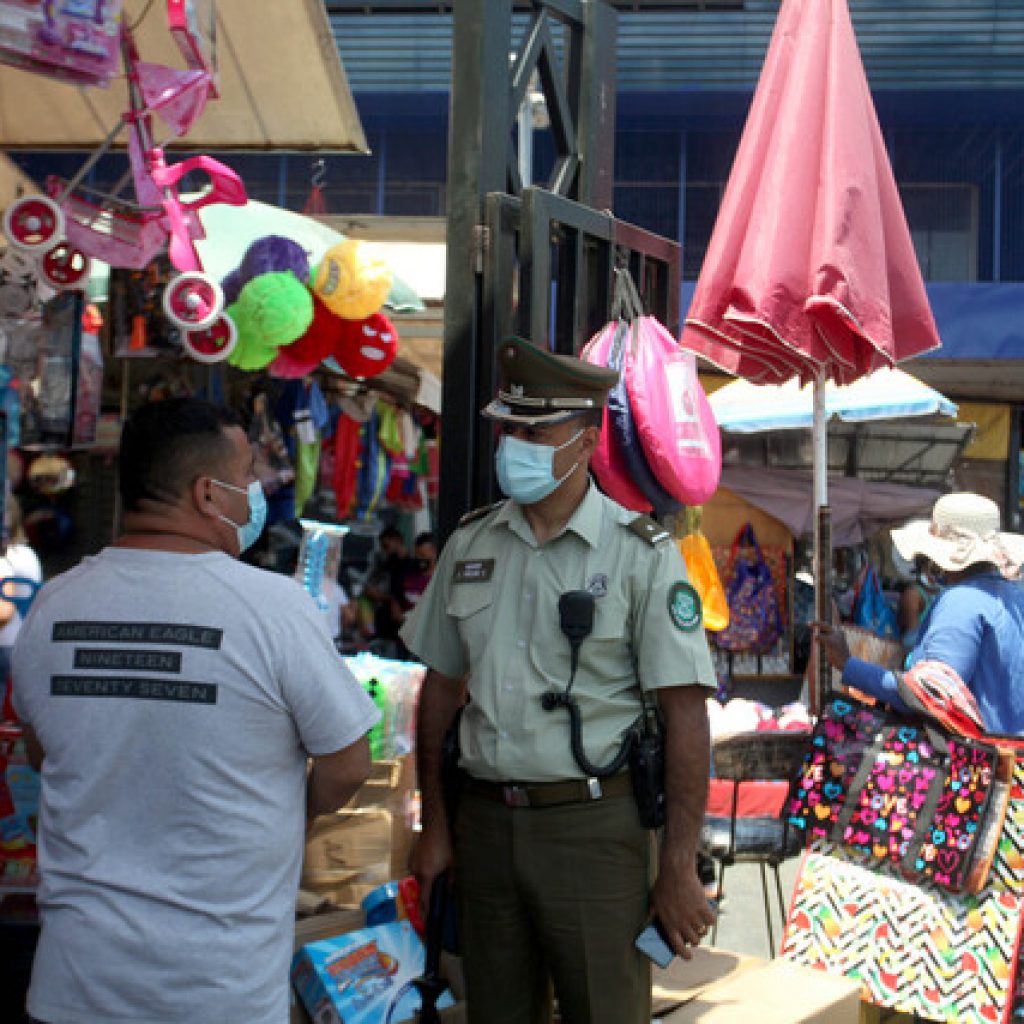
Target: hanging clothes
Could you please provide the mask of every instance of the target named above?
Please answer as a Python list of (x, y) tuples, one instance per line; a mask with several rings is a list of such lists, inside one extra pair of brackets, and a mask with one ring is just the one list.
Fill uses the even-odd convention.
[(295, 517), (301, 516), (306, 503), (315, 491), (320, 457), (321, 436), (331, 420), (326, 401), (321, 390), (315, 380), (305, 378), (300, 380), (291, 380), (286, 385), (277, 404), (278, 417), (283, 424), (290, 429), (290, 439), (294, 447), (295, 483)]
[(361, 423), (342, 412), (338, 418), (334, 435), (334, 467), (332, 485), (336, 502), (336, 514), (342, 520), (350, 514), (355, 500), (359, 468)]

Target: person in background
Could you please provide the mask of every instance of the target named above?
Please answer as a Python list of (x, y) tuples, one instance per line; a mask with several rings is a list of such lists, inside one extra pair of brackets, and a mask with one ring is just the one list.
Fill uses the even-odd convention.
[[(43, 580), (43, 571), (38, 557), (28, 542), (24, 529), (20, 503), (15, 495), (11, 495), (6, 499), (5, 512), (7, 543), (0, 561), (0, 690), (6, 693), (10, 674), (11, 652), (21, 627), (23, 615), (18, 605), (31, 599)], [(17, 601), (3, 598), (6, 592)], [(7, 580), (28, 581), (6, 583)]]
[(941, 588), (937, 579), (933, 574), (928, 560), (922, 556), (916, 556), (913, 563), (913, 579), (902, 588), (897, 614), (903, 648), (908, 654), (916, 646), (920, 632), (920, 625), (938, 596)]
[[(445, 546), (430, 584), (401, 632), (407, 645), (429, 668), (421, 693), (417, 723), (417, 759), (424, 825), (410, 864), (426, 895), (440, 873), (455, 865), (469, 1024), (537, 1024), (550, 1020), (552, 984), (564, 1024), (650, 1024), (652, 971), (633, 943), (653, 912), (675, 950), (687, 957), (714, 920), (695, 863), (706, 799), (710, 746), (705, 698), (716, 682), (702, 624), (700, 604), (670, 533), (603, 496), (587, 474), (600, 435), (603, 408), (617, 373), (512, 338), (498, 349), (503, 386), (484, 414), (497, 421), (502, 434), (496, 457), (497, 480), (510, 499), (468, 514)], [(655, 875), (651, 859), (652, 835), (641, 823), (623, 753), (647, 694), (664, 715), (666, 817)], [(459, 729), (462, 768), (466, 775), (452, 842), (442, 789), (442, 739), (463, 703), (464, 682), (469, 690)], [(593, 609), (593, 621), (574, 654), (560, 626), (564, 594), (573, 591), (572, 606)]]
[(399, 597), (402, 579), (415, 567), (413, 561), (409, 558), (405, 540), (397, 528), (390, 525), (383, 528), (378, 538), (379, 556), (361, 592), (372, 604), (374, 612), (374, 645), (384, 657), (403, 657), (406, 651), (398, 635), (404, 616)]
[(407, 615), (418, 602), (429, 583), (436, 568), (437, 552), (434, 536), (429, 532), (423, 532), (415, 537), (412, 560), (405, 571), (397, 580), (396, 597), (398, 604), (397, 612), (400, 616), (400, 620), (403, 624)]
[(117, 465), (125, 531), (112, 545), (45, 585), (21, 628), (14, 654), (14, 703), (33, 764), (41, 773), (38, 900), (41, 928), (28, 997), (28, 1012), (35, 1021), (188, 1024), (200, 1021), (282, 1024), (289, 1016), (288, 976), (305, 824), (344, 805), (369, 774), (368, 732), (380, 714), (339, 657), (319, 610), (293, 579), (244, 564), (237, 558), (262, 531), (266, 507), (246, 435), (228, 410), (190, 397), (143, 405), (124, 425)]
[[(1000, 511), (993, 501), (976, 493), (958, 492), (937, 499), (930, 520), (917, 520), (891, 532), (893, 541), (904, 560), (923, 558), (946, 585), (920, 621), (918, 639), (908, 658), (908, 668), (923, 661), (940, 661), (954, 670), (973, 693), (988, 732), (1024, 736), (1024, 689), (1015, 683), (1024, 677), (1024, 590), (1016, 580), (1024, 557), (1024, 536), (1000, 531)], [(819, 622), (830, 664), (842, 673), (842, 682), (886, 702), (898, 710), (909, 710), (898, 695), (896, 673), (851, 656), (842, 630)]]

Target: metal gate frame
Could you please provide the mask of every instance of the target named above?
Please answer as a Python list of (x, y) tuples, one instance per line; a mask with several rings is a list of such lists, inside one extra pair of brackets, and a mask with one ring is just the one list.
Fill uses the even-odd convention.
[[(648, 310), (675, 332), (679, 321), (680, 248), (678, 243), (619, 220), (611, 214), (614, 133), (616, 13), (605, 0), (532, 0), (529, 20), (512, 62), (512, 0), (455, 0), (449, 150), (442, 443), (438, 533), (444, 541), (466, 511), (496, 498), (493, 468), (494, 434), (478, 412), (493, 397), (496, 383), (495, 351), (504, 338), (515, 332), (564, 354), (574, 354), (608, 319), (614, 269), (628, 267)], [(521, 186), (513, 127), (535, 71), (547, 102), (557, 157), (546, 188)], [(556, 22), (563, 27), (561, 52), (551, 34)]]

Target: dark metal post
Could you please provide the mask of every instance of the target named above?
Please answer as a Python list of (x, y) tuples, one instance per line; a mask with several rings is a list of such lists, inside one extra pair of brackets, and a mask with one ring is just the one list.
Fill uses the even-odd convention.
[(443, 405), (445, 425), (440, 467), (442, 485), (439, 503), (439, 532), (443, 540), (453, 531), (460, 516), (490, 494), (491, 466), (480, 458), (484, 427), (478, 413), (493, 389), (494, 355), (481, 344), (481, 278), (485, 238), (482, 206), (487, 193), (505, 191), (509, 139), (509, 55), (511, 39), (511, 0), (458, 0), (455, 4), (448, 163), (446, 289), (444, 324), (444, 360)]

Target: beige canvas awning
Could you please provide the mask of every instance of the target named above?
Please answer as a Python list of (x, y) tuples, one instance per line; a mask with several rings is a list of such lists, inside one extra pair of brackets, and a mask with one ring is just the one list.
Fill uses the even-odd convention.
[(7, 157), (0, 153), (0, 210), (4, 210), (10, 203), (21, 195), (34, 193), (39, 191), (39, 187), (26, 175)]
[[(288, 0), (284, 2), (255, 2), (251, 0), (217, 0), (218, 59), (221, 97), (211, 103), (181, 144), (190, 149), (243, 150), (367, 151), (365, 137), (336, 47), (322, 0)], [(57, 82), (35, 73), (0, 66), (0, 147), (36, 149), (90, 149), (100, 144), (127, 105), (124, 83), (118, 79), (108, 88), (81, 88)], [(148, 10), (136, 33), (141, 60), (178, 67), (185, 66), (167, 28), (165, 3), (127, 0), (125, 7), (131, 20)]]

